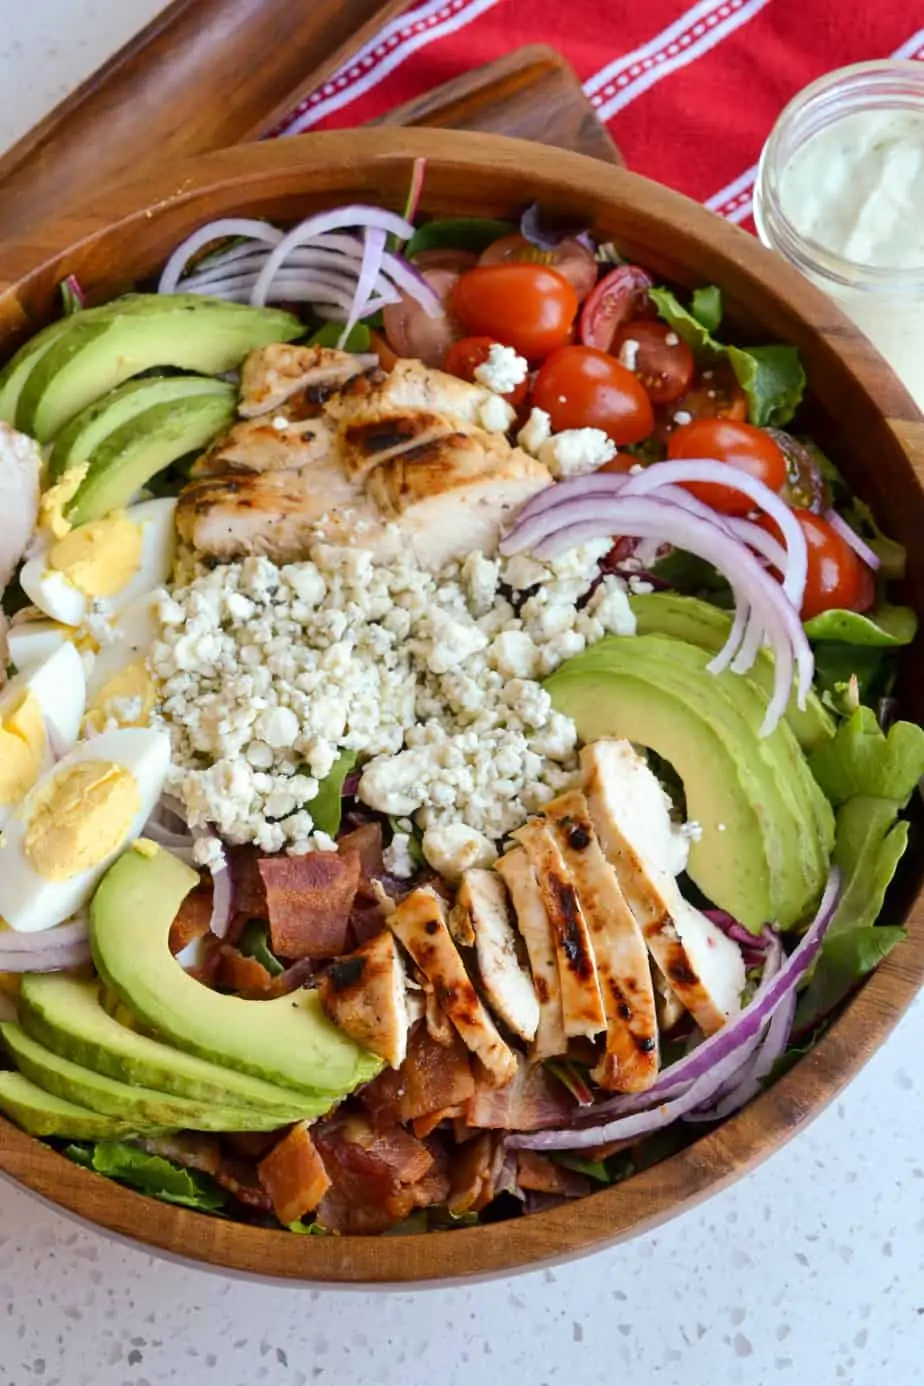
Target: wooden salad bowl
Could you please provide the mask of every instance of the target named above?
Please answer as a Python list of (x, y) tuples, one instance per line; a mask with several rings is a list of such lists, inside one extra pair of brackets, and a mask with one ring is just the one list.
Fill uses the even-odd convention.
[[(718, 283), (724, 292), (728, 323), (740, 337), (796, 344), (802, 355), (811, 389), (806, 415), (812, 433), (909, 553), (905, 598), (924, 613), (924, 422), (904, 389), (875, 350), (825, 296), (752, 238), (671, 190), (589, 158), (497, 136), (382, 129), (328, 134), (230, 149), (166, 168), (95, 196), (88, 207), (36, 228), (27, 239), (0, 247), (0, 356), (58, 313), (58, 282), (74, 272), (95, 304), (152, 275), (186, 234), (214, 217), (236, 213), (292, 223), (319, 207), (370, 199), (399, 209), (404, 203), (414, 156), (428, 157), (422, 207), (426, 213), (507, 215), (535, 200), (585, 218), (628, 257), (681, 286)], [(826, 1106), (886, 1038), (924, 980), (924, 858), (914, 840), (887, 903), (889, 917), (906, 921), (910, 935), (865, 983), (808, 1055), (762, 1096), (680, 1153), (616, 1186), (572, 1204), (503, 1223), (427, 1235), (311, 1238), (242, 1225), (153, 1201), (84, 1170), (0, 1119), (0, 1168), (19, 1182), (89, 1222), (171, 1254), (230, 1271), (302, 1281), (372, 1283), (435, 1282), (487, 1276), (566, 1259), (650, 1229), (740, 1177), (784, 1143)], [(924, 665), (920, 641), (908, 651), (899, 690), (904, 716), (924, 721)]]

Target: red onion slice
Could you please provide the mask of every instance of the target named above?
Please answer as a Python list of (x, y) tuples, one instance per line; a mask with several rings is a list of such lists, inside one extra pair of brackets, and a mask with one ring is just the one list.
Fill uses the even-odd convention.
[(833, 508), (826, 512), (824, 517), (833, 529), (868, 567), (874, 572), (878, 571), (880, 564), (880, 560), (878, 556), (861, 537)]
[(211, 868), (213, 887), (213, 901), (209, 927), (212, 934), (219, 938), (225, 938), (230, 925), (233, 901), (233, 883), (230, 869), (226, 858), (221, 865), (216, 865)]
[(384, 252), (382, 268), (385, 276), (407, 295), (415, 300), (431, 318), (441, 317), (445, 311), (443, 302), (424, 277), (411, 263), (390, 252)]
[(15, 955), (30, 955), (47, 949), (66, 950), (86, 944), (88, 937), (87, 924), (85, 918), (76, 918), (49, 929), (28, 933), (20, 933), (9, 929), (0, 931), (0, 971), (5, 970), (9, 958)]
[[(228, 237), (242, 236), (274, 246), (283, 240), (283, 233), (268, 223), (256, 219), (236, 218), (224, 218), (209, 223), (193, 233), (176, 248), (165, 266), (158, 284), (158, 293), (175, 293), (184, 268), (197, 251), (212, 241)], [(243, 248), (235, 247), (228, 253), (229, 257)]]
[(342, 349), (353, 328), (361, 317), (369, 313), (369, 303), (381, 271), (387, 238), (385, 231), (378, 227), (369, 227), (366, 232), (362, 262), (353, 300), (342, 334), (338, 341), (338, 346)]
[(29, 952), (2, 954), (2, 970), (14, 973), (61, 971), (81, 966), (91, 961), (91, 953), (89, 941), (65, 946), (48, 944), (46, 947)]
[[(555, 1130), (510, 1137), (510, 1147), (540, 1149), (586, 1148), (609, 1141), (645, 1135), (706, 1103), (741, 1066), (742, 1059), (756, 1045), (767, 1023), (795, 992), (799, 983), (817, 957), (837, 905), (841, 883), (840, 872), (832, 869), (816, 916), (800, 942), (765, 987), (763, 983), (750, 1003), (736, 1018), (668, 1070), (648, 1092), (626, 1102), (646, 1098), (661, 1105), (578, 1130)], [(680, 1096), (675, 1095), (679, 1079), (690, 1084)]]
[(785, 1051), (791, 1033), (797, 1006), (797, 995), (794, 989), (783, 1001), (772, 1018), (763, 1040), (755, 1053), (742, 1068), (735, 1081), (725, 1087), (725, 1091), (714, 1095), (710, 1106), (690, 1111), (684, 1119), (690, 1122), (712, 1122), (721, 1120), (735, 1112), (760, 1093), (764, 1081), (770, 1074), (775, 1064)]
[(375, 227), (406, 240), (413, 234), (413, 226), (403, 218), (381, 208), (362, 205), (353, 205), (317, 214), (305, 220), (291, 230), (274, 246), (257, 279), (251, 297), (253, 306), (264, 306), (273, 280), (294, 248), (307, 245), (322, 233), (364, 227)]

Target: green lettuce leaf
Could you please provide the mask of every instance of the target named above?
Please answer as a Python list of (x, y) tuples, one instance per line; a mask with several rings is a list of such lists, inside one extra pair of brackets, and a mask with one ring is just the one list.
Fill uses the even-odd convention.
[[(339, 346), (344, 324), (330, 322), (317, 329), (309, 339), (308, 344), (331, 348), (335, 348)], [(350, 352), (359, 353), (369, 352), (371, 347), (371, 336), (369, 328), (365, 323), (358, 323), (351, 330), (342, 349)]]
[(856, 497), (851, 497), (849, 507), (845, 510), (844, 517), (860, 535), (880, 559), (879, 576), (887, 580), (895, 580), (904, 577), (906, 563), (906, 552), (901, 544), (889, 538), (881, 531), (869, 506)]
[(910, 644), (916, 635), (918, 623), (916, 614), (911, 608), (883, 603), (867, 613), (862, 614), (847, 610), (833, 609), (821, 613), (805, 623), (805, 632), (811, 640), (837, 642), (851, 645), (893, 648)]
[(101, 1175), (118, 1180), (141, 1192), (168, 1202), (205, 1211), (215, 1211), (223, 1208), (227, 1201), (227, 1194), (207, 1176), (181, 1167), (162, 1157), (149, 1154), (127, 1142), (98, 1142), (93, 1149), (91, 1168)]
[(808, 759), (814, 777), (832, 804), (839, 805), (859, 795), (894, 801), (900, 808), (905, 806), (924, 772), (924, 730), (915, 724), (902, 721), (895, 722), (886, 734), (882, 730), (872, 709), (862, 705), (850, 718), (841, 724), (834, 737), (816, 750)]
[(273, 976), (280, 975), (284, 970), (283, 966), (272, 952), (268, 940), (268, 925), (262, 919), (251, 919), (246, 924), (238, 943), (239, 952), (257, 961)]
[(692, 316), (710, 333), (715, 333), (719, 328), (723, 314), (723, 306), (721, 290), (716, 285), (696, 288), (692, 295), (691, 308)]
[(287, 1230), (297, 1235), (318, 1236), (328, 1236), (333, 1235), (330, 1230), (315, 1222), (307, 1223), (299, 1220), (287, 1224)]
[(495, 219), (477, 218), (451, 218), (430, 221), (418, 228), (404, 250), (405, 257), (410, 258), (426, 250), (448, 248), (470, 251), (479, 254), (495, 241), (505, 236), (516, 233), (518, 229), (514, 223)]
[(709, 363), (724, 359), (729, 362), (742, 389), (748, 398), (750, 422), (758, 426), (784, 427), (792, 418), (803, 396), (806, 378), (796, 349), (785, 344), (742, 349), (717, 342), (702, 321), (684, 307), (670, 289), (653, 288), (650, 292), (659, 314), (691, 347), (697, 356)]
[(357, 756), (353, 751), (342, 751), (327, 777), (321, 782), (317, 796), (307, 806), (317, 829), (335, 837), (340, 827), (342, 812), (342, 791), (345, 780), (356, 764)]
[(603, 1160), (590, 1160), (570, 1152), (562, 1151), (550, 1152), (549, 1158), (555, 1163), (564, 1168), (586, 1176), (596, 1181), (607, 1185), (613, 1182), (610, 1174)]
[(842, 893), (811, 980), (798, 1005), (795, 1028), (800, 1031), (810, 1027), (835, 1007), (907, 934), (902, 927), (876, 925), (886, 892), (908, 843), (908, 823), (897, 819), (899, 804), (891, 799), (862, 795), (843, 803), (837, 814), (835, 846), (832, 859), (843, 875)]

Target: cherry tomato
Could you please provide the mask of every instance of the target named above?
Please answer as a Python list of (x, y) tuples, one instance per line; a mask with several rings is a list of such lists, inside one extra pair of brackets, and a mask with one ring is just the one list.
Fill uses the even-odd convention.
[(450, 306), (471, 335), (484, 335), (510, 346), (529, 360), (543, 359), (567, 340), (578, 308), (577, 294), (568, 280), (552, 268), (521, 263), (481, 266), (461, 276), (451, 290)]
[(632, 265), (621, 265), (611, 271), (596, 286), (585, 302), (580, 319), (580, 339), (586, 345), (605, 351), (611, 348), (616, 331), (626, 322), (654, 316), (655, 311), (648, 294), (653, 282), (649, 275), (640, 267)]
[(533, 244), (522, 235), (514, 234), (500, 239), (492, 243), (482, 254), (478, 262), (481, 266), (502, 263), (529, 263), (552, 267), (570, 281), (580, 301), (584, 300), (596, 284), (598, 267), (592, 252), (576, 240), (566, 239), (553, 249), (545, 250)]
[(477, 256), (472, 252), (448, 247), (435, 247), (420, 252), (413, 256), (413, 263), (418, 270), (446, 269), (461, 274), (474, 267), (478, 262)]
[(585, 427), (601, 428), (617, 445), (626, 446), (640, 441), (652, 433), (653, 415), (651, 402), (636, 377), (610, 355), (591, 347), (571, 345), (561, 348), (547, 359), (534, 382), (532, 403), (549, 414), (554, 431)]
[(693, 353), (687, 343), (665, 323), (655, 321), (640, 320), (622, 325), (617, 331), (610, 349), (614, 355), (636, 375), (654, 404), (664, 404), (678, 399), (689, 387), (695, 368)]
[[(714, 459), (746, 473), (762, 482), (776, 493), (786, 482), (786, 461), (778, 445), (762, 430), (743, 422), (723, 419), (700, 419), (676, 428), (670, 437), (668, 445), (668, 460), (693, 459)], [(756, 507), (750, 497), (732, 488), (710, 483), (683, 483), (688, 490), (704, 503), (725, 514), (746, 515)]]
[[(496, 344), (490, 337), (466, 337), (457, 341), (449, 348), (443, 367), (446, 372), (469, 382), (476, 382), (475, 369), (488, 360), (491, 347)], [(525, 378), (522, 382), (502, 397), (515, 407), (525, 399), (529, 389), (529, 378)]]
[(822, 514), (830, 505), (829, 488), (817, 458), (810, 449), (790, 434), (780, 429), (767, 428), (766, 432), (776, 442), (783, 454), (787, 465), (787, 481), (782, 491), (782, 496), (791, 507), (803, 508)]
[(666, 442), (675, 428), (681, 426), (674, 419), (679, 415), (682, 424), (692, 420), (718, 418), (746, 421), (748, 416), (748, 400), (727, 362), (720, 362), (706, 369), (679, 398), (669, 406), (658, 409), (657, 437)]
[[(860, 612), (869, 609), (875, 598), (875, 585), (872, 573), (850, 546), (823, 517), (805, 509), (792, 509), (806, 540), (808, 557), (806, 585), (801, 614), (804, 621), (830, 609), (844, 609)], [(781, 539), (780, 527), (768, 516), (761, 516), (758, 523), (775, 537)]]
[(447, 269), (429, 269), (423, 272), (423, 278), (443, 301), (446, 312), (436, 317), (430, 317), (418, 303), (405, 294), (397, 304), (386, 306), (383, 316), (385, 333), (389, 343), (399, 357), (420, 359), (426, 366), (441, 367), (451, 343), (464, 334), (462, 328), (447, 305), (447, 300), (460, 277), (458, 273)]

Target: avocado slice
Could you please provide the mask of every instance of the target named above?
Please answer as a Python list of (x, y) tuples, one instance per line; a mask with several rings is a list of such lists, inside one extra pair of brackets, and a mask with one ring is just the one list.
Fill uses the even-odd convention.
[(359, 1046), (325, 1017), (316, 991), (303, 990), (268, 1001), (250, 1001), (212, 991), (187, 974), (171, 955), (168, 945), (169, 928), (184, 897), (198, 883), (198, 874), (160, 847), (149, 857), (130, 849), (107, 871), (94, 895), (90, 912), (91, 947), (97, 971), (144, 1025), (180, 1049), (317, 1099), (324, 1096), (327, 1108), (376, 1075), (382, 1061)]
[(754, 686), (727, 673), (717, 676), (708, 673), (709, 652), (668, 637), (639, 636), (608, 638), (563, 665), (545, 684), (556, 708), (574, 718), (583, 741), (620, 736), (656, 751), (674, 767), (684, 784), (689, 816), (702, 824), (702, 838), (691, 846), (688, 873), (707, 897), (755, 930), (770, 920), (788, 928), (805, 917), (822, 886), (830, 849), (830, 807), (815, 800), (810, 773), (792, 734), (784, 724), (768, 739), (756, 735), (767, 701)]
[(90, 458), (87, 472), (64, 511), (65, 518), (77, 527), (127, 505), (135, 494), (155, 475), (185, 454), (201, 449), (232, 421), (235, 412), (236, 392), (232, 385), (219, 381), (205, 380), (206, 389), (178, 396), (172, 401), (157, 404), (119, 426), (95, 448)]
[[(730, 614), (703, 600), (670, 592), (658, 592), (630, 597), (630, 605), (636, 617), (638, 635), (661, 634), (675, 637), (716, 654), (725, 646), (733, 621)], [(799, 710), (793, 697), (784, 715), (802, 750), (809, 753), (834, 736), (836, 724), (815, 693), (810, 691), (805, 710)], [(773, 659), (768, 650), (762, 649), (748, 674), (743, 676), (759, 687), (770, 698), (773, 690)]]
[(82, 411), (58, 433), (46, 465), (48, 485), (57, 482), (67, 472), (91, 461), (96, 450), (115, 431), (157, 405), (170, 403), (201, 394), (225, 394), (232, 388), (224, 382), (197, 375), (146, 377), (129, 380)]
[(126, 1008), (121, 1007), (115, 1018), (102, 1007), (99, 982), (81, 980), (63, 973), (24, 975), (18, 998), (19, 1021), (26, 1034), (53, 1053), (117, 1081), (188, 1099), (197, 1103), (239, 1108), (266, 1114), (279, 1124), (296, 1121), (305, 1115), (303, 1100), (289, 1090), (178, 1050), (125, 1025)]
[[(51, 1052), (25, 1033), (19, 1025), (6, 1021), (0, 1025), (3, 1041), (22, 1074), (47, 1092), (104, 1115), (137, 1121), (139, 1127), (168, 1127), (191, 1130), (236, 1132), (251, 1131), (273, 1131), (285, 1124), (281, 1119), (268, 1114), (197, 1102), (124, 1083), (97, 1073)], [(313, 1111), (305, 1110), (302, 1116), (316, 1116), (329, 1105), (326, 1101)]]
[(127, 1121), (97, 1113), (45, 1091), (17, 1071), (1, 1071), (0, 1076), (0, 1111), (31, 1135), (42, 1137), (56, 1136), (89, 1141), (119, 1139), (139, 1133), (139, 1127)]
[(208, 375), (236, 368), (251, 349), (279, 341), (291, 341), (305, 332), (296, 316), (276, 309), (255, 308), (190, 294), (154, 295), (117, 299), (103, 308), (67, 318), (67, 328), (35, 361), (23, 382), (16, 409), (16, 427), (43, 442), (49, 441), (77, 414), (131, 377), (158, 366), (171, 366)]

